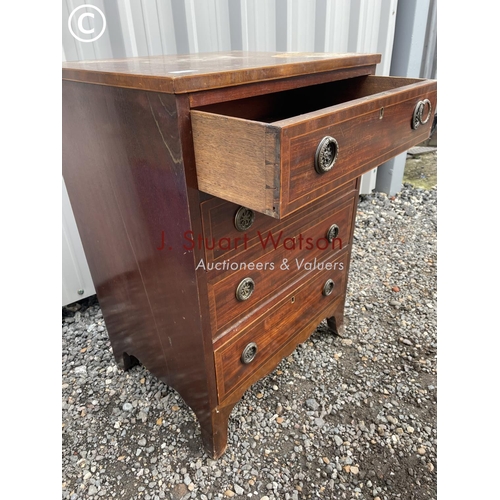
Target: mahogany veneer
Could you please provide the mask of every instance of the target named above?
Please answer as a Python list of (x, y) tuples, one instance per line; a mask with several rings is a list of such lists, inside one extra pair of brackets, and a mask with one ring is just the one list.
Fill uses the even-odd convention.
[[(228, 52), (224, 53), (65, 63), (63, 70), (63, 174), (117, 363), (126, 369), (138, 361), (164, 382), (177, 390), (198, 417), (207, 454), (217, 458), (226, 450), (228, 420), (231, 410), (249, 386), (269, 373), (326, 318), (331, 331), (341, 332), (360, 175), (428, 137), (436, 104), (436, 85), (434, 81), (373, 76), (379, 54), (302, 54)], [(289, 264), (289, 270), (280, 269), (284, 258)], [(305, 263), (315, 261), (317, 265), (309, 269)]]

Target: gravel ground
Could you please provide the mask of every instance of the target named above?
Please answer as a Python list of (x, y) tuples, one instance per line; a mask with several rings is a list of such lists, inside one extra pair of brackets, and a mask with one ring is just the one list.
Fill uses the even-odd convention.
[(63, 417), (62, 498), (176, 499), (253, 498), (262, 500), (316, 498), (387, 500), (436, 499), (436, 215), (437, 189), (423, 190), (406, 185), (394, 199), (381, 194), (362, 196), (358, 210), (346, 308), (346, 338), (333, 337), (323, 324), (270, 375), (250, 388), (231, 413), (228, 450), (222, 458), (214, 462), (202, 452), (200, 432), (193, 413), (173, 390), (159, 382), (140, 365), (125, 374), (115, 367), (102, 314), (94, 297), (63, 311), (63, 364), (62, 369)]

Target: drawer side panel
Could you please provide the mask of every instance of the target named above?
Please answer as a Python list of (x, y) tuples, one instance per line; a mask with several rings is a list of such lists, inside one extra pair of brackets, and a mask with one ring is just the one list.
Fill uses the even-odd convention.
[(200, 190), (223, 199), (236, 203), (277, 218), (279, 214), (279, 185), (280, 177), (279, 166), (280, 162), (279, 153), (278, 131), (272, 126), (262, 123), (192, 110), (191, 116), (198, 184)]

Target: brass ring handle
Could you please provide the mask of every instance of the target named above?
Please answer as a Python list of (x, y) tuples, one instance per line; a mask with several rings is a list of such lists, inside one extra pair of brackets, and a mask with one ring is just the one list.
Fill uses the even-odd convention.
[(255, 212), (252, 210), (245, 207), (241, 206), (237, 211), (235, 215), (234, 222), (235, 227), (237, 230), (242, 232), (248, 230), (252, 225), (255, 219)]
[[(428, 122), (432, 112), (432, 107), (431, 103), (428, 99), (424, 99), (420, 108), (419, 119), (421, 124), (425, 124)], [(426, 107), (427, 105), (428, 109), (428, 113), (427, 116), (424, 121), (423, 119), (423, 114)]]
[(255, 288), (255, 282), (250, 278), (244, 278), (237, 287), (235, 295), (238, 301), (244, 301), (248, 299), (252, 294)]
[(243, 351), (240, 359), (243, 364), (248, 364), (252, 362), (255, 358), (258, 350), (257, 344), (255, 342), (251, 342), (245, 347)]
[(336, 139), (330, 136), (325, 136), (320, 142), (317, 148), (315, 155), (315, 161), (314, 163), (316, 172), (320, 174), (325, 173), (331, 170), (337, 159), (339, 148), (338, 141), (337, 143)]
[(412, 117), (412, 127), (413, 129), (417, 129), (420, 125), (420, 120), (419, 116), (421, 111), (422, 101), (418, 101), (414, 109)]
[(328, 279), (325, 283), (323, 287), (323, 291), (322, 292), (324, 296), (328, 296), (332, 293), (335, 286), (335, 284), (333, 280), (332, 279)]
[[(422, 124), (426, 124), (429, 120), (432, 113), (432, 105), (429, 99), (425, 99), (422, 101), (418, 101), (414, 109), (412, 117), (412, 129), (416, 129)], [(428, 113), (424, 121), (423, 114), (426, 107), (428, 108)]]
[(326, 234), (326, 237), (329, 242), (332, 243), (334, 239), (338, 236), (339, 232), (339, 228), (336, 224), (332, 224), (334, 225), (331, 225)]

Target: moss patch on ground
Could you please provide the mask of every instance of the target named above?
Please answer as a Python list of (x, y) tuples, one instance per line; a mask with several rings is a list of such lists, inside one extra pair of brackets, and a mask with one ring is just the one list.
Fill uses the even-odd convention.
[(437, 151), (414, 156), (408, 156), (405, 166), (403, 181), (419, 188), (430, 189), (437, 185)]

